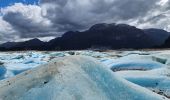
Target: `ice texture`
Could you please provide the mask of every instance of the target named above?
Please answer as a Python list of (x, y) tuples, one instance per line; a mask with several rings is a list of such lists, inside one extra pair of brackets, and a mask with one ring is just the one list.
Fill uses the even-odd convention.
[[(20, 76), (24, 73), (35, 68), (36, 70), (38, 67), (44, 66), (42, 65), (47, 64), (55, 59), (61, 59), (64, 57), (76, 55), (80, 55), (93, 57), (93, 58), (102, 63), (105, 68), (105, 69), (109, 70), (117, 76), (115, 77), (119, 77), (120, 79), (124, 79), (128, 81), (128, 83), (135, 84), (139, 87), (142, 87), (152, 92), (156, 93), (165, 97), (170, 98), (170, 57), (170, 50), (150, 51), (110, 51), (100, 52), (88, 50), (84, 50), (86, 51), (62, 51), (60, 52), (56, 51), (46, 52), (48, 51), (40, 52), (36, 51), (14, 52), (0, 52), (0, 84), (2, 84), (4, 80), (5, 81), (11, 79), (11, 77), (14, 78), (19, 75)], [(79, 74), (81, 73), (80, 71)], [(36, 91), (37, 87), (35, 90)]]
[(5, 100), (162, 100), (167, 99), (164, 97), (159, 95), (139, 86), (122, 79), (118, 76), (115, 75), (112, 71), (107, 68), (102, 64), (93, 58), (89, 57), (81, 56), (72, 56), (68, 57), (58, 58), (47, 64), (43, 65), (42, 65), (34, 69), (30, 70), (18, 75), (15, 77), (7, 79), (8, 80), (1, 81), (0, 86), (0, 99)]

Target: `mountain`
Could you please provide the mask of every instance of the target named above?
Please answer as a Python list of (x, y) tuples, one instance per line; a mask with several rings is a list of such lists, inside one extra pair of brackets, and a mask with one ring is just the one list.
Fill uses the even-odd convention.
[(1, 47), (6, 48), (8, 50), (42, 50), (44, 47), (45, 43), (36, 38), (34, 39), (22, 42), (8, 42), (1, 45), (0, 46)]
[(87, 30), (83, 31), (70, 31), (65, 33), (62, 37), (58, 37), (48, 42), (43, 42), (38, 39), (33, 39), (28, 41), (22, 42), (8, 42), (1, 45), (0, 44), (0, 48), (8, 50), (80, 50), (92, 48), (96, 49), (100, 48), (113, 49), (135, 49), (152, 48), (156, 47), (161, 46), (170, 35), (170, 33), (164, 30), (158, 29), (140, 29), (133, 26), (128, 25), (124, 24), (117, 24), (113, 23), (111, 24), (102, 23), (94, 25)]
[(5, 51), (6, 49), (7, 48), (1, 47), (0, 46), (0, 51)]
[(170, 37), (168, 37), (168, 38), (163, 45), (159, 46), (159, 48), (170, 48)]
[(165, 42), (166, 38), (167, 40), (170, 35), (170, 33), (166, 31), (161, 29), (156, 29), (153, 28), (149, 29), (144, 29), (144, 31), (154, 42), (155, 47), (157, 44), (157, 46), (161, 45)]
[(15, 42), (7, 42), (2, 44), (1, 43), (0, 47), (4, 48), (8, 48), (6, 49), (13, 47), (19, 43)]
[(134, 49), (141, 48), (148, 48), (153, 46), (153, 42), (149, 36), (146, 35), (144, 31), (133, 26), (131, 26), (124, 24), (107, 24), (103, 23), (101, 24), (97, 24), (93, 26), (88, 30), (81, 32), (76, 31), (76, 32), (71, 31), (64, 34), (62, 37), (54, 39), (49, 42), (49, 48), (54, 49), (66, 50), (77, 49), (84, 49), (96, 47), (108, 47), (113, 49), (130, 48), (136, 48)]

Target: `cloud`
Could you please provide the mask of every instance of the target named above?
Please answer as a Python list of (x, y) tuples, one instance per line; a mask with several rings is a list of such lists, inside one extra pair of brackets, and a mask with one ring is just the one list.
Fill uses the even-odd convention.
[(150, 0), (146, 2), (146, 0), (99, 0), (52, 0), (41, 0), (41, 6), (46, 15), (44, 16), (47, 18), (51, 20), (55, 26), (62, 30), (73, 30), (84, 29), (92, 25), (93, 24), (104, 22), (117, 22), (122, 21), (120, 22), (125, 22), (128, 20), (134, 19), (134, 20), (139, 18), (140, 17), (147, 16), (148, 12), (158, 6), (155, 4), (160, 0)]
[(15, 33), (15, 31), (10, 24), (3, 20), (1, 16), (0, 18), (0, 43), (4, 42), (5, 41), (10, 41), (12, 39), (16, 39), (19, 37), (16, 35), (12, 33)]
[(92, 0), (45, 0), (41, 0), (40, 4), (43, 9), (45, 13), (45, 17), (52, 21), (56, 28), (57, 26), (61, 31), (68, 30), (78, 30), (85, 29), (89, 27), (94, 24), (103, 22), (112, 23), (112, 22), (119, 23), (126, 23), (132, 25), (134, 25), (140, 28), (159, 28), (164, 29), (168, 31), (170, 31), (170, 26), (168, 22), (170, 22), (170, 1), (168, 0), (147, 0), (149, 1), (143, 0)]
[(157, 28), (164, 29), (168, 31), (170, 31), (170, 25), (169, 27), (170, 17), (170, 1), (168, 0), (161, 0), (158, 2), (156, 2), (155, 7), (154, 9), (149, 10), (147, 14), (146, 15), (142, 17), (138, 17), (138, 18), (133, 20), (130, 22), (129, 23), (137, 22), (135, 24), (131, 24), (137, 26), (141, 28)]
[(3, 20), (9, 23), (17, 33), (17, 36), (18, 34), (20, 38), (28, 38), (33, 37), (53, 35), (52, 34), (51, 32), (50, 34), (51, 28), (52, 23), (48, 19), (43, 17), (41, 12), (41, 8), (39, 6), (35, 5), (25, 5), (21, 3), (16, 3), (15, 5), (7, 7), (3, 9), (1, 9), (1, 11), (3, 15)]

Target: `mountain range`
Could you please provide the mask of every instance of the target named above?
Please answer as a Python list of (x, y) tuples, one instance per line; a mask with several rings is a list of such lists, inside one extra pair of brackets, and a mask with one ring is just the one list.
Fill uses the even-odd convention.
[(37, 39), (36, 38), (28, 41), (20, 42), (8, 42), (0, 45), (0, 49), (1, 51), (12, 50), (61, 50), (80, 50), (92, 48), (94, 49), (98, 48), (117, 49), (134, 49), (155, 48), (169, 48), (170, 46), (170, 33), (164, 30), (151, 28), (153, 29), (141, 29), (125, 24), (117, 24), (113, 23), (111, 24), (102, 23), (94, 25), (87, 30), (81, 32), (79, 31), (71, 31), (64, 33), (63, 37), (58, 37), (49, 41), (50, 42), (44, 42)]

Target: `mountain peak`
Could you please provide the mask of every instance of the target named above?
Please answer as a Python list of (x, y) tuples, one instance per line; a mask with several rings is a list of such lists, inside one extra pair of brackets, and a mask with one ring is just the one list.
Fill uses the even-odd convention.
[(89, 30), (99, 30), (104, 29), (110, 27), (112, 27), (116, 25), (115, 23), (110, 24), (104, 23), (98, 23), (100, 24), (96, 24), (92, 26)]
[(36, 38), (29, 40), (26, 42), (34, 41), (38, 42), (42, 42), (40, 39)]

